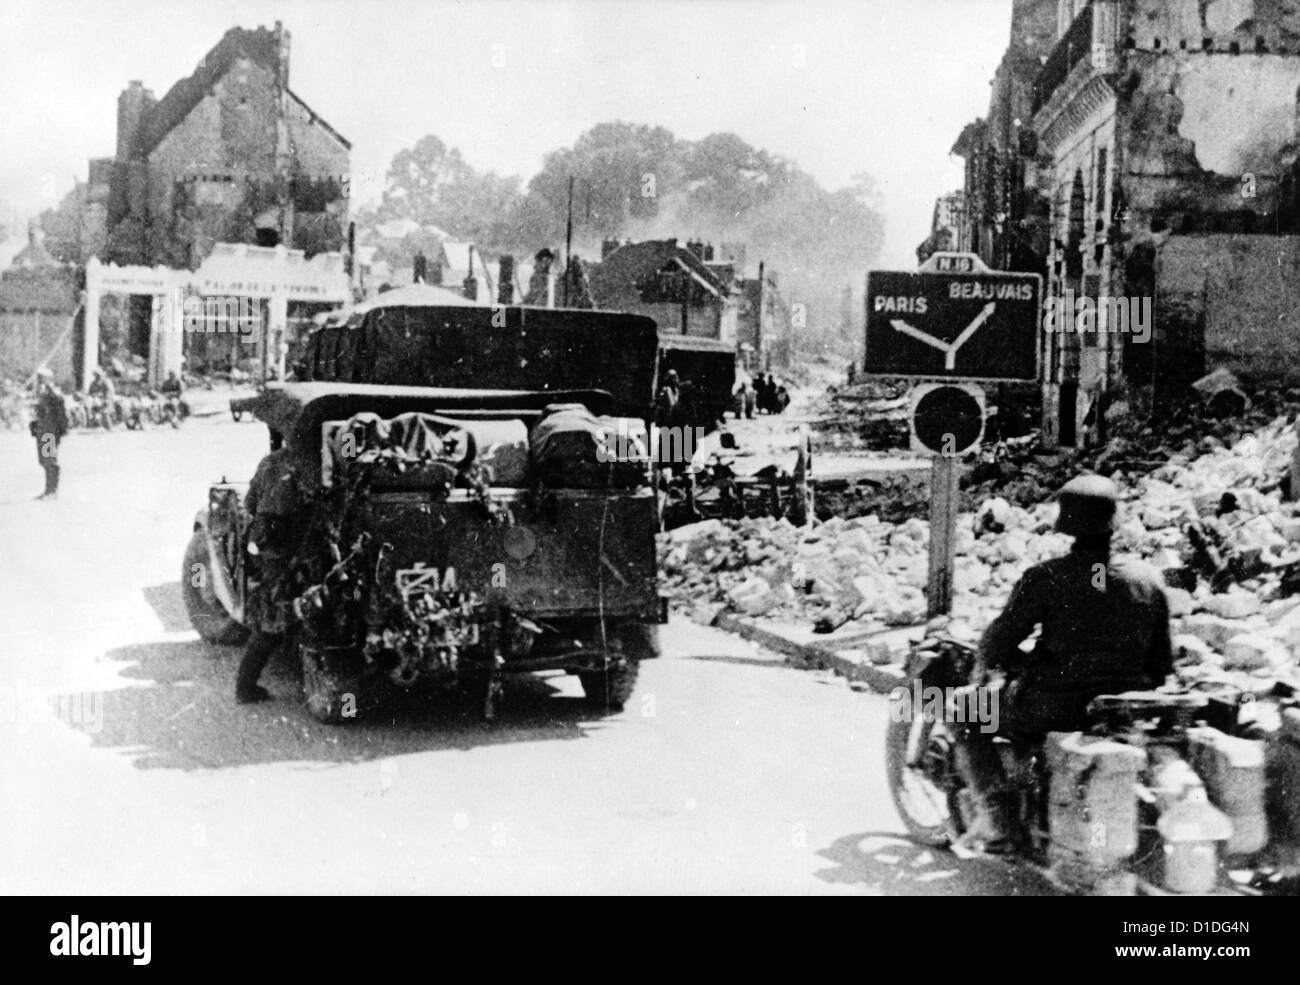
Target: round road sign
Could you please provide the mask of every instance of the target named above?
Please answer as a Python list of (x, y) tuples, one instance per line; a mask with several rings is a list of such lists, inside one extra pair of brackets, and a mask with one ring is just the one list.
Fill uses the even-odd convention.
[(914, 399), (912, 415), (912, 431), (918, 443), (935, 454), (958, 455), (973, 449), (979, 442), (984, 427), (984, 408), (978, 392), (967, 386), (937, 385), (923, 389)]
[(506, 552), (513, 558), (517, 560), (523, 560), (530, 556), (536, 549), (536, 538), (532, 531), (526, 526), (510, 526), (503, 535), (503, 545)]

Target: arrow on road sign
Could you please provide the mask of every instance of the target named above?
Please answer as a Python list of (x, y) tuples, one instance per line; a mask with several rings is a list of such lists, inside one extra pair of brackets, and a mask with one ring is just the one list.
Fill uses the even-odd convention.
[(891, 319), (891, 325), (900, 332), (937, 349), (945, 354), (945, 369), (951, 371), (955, 369), (955, 359), (958, 351), (992, 315), (996, 308), (996, 302), (989, 302), (952, 343), (948, 343), (916, 328), (899, 319)]

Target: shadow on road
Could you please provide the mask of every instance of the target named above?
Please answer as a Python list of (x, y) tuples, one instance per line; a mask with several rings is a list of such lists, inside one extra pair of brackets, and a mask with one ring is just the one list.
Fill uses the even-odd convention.
[(496, 722), (480, 723), (449, 695), (416, 691), (393, 694), (379, 709), (353, 722), (336, 726), (321, 725), (308, 715), (301, 694), (300, 673), (283, 654), (272, 660), (261, 680), (277, 699), (248, 707), (235, 704), (232, 684), (242, 650), (194, 641), (139, 644), (108, 651), (107, 660), (130, 664), (120, 674), (141, 684), (104, 693), (101, 730), (89, 734), (95, 747), (123, 750), (139, 768), (205, 769), (293, 761), (352, 763), (417, 752), (472, 748), (503, 743), (583, 738), (583, 724), (603, 718), (580, 698), (561, 695), (545, 679), (525, 676), (508, 679)]
[(826, 882), (858, 886), (890, 896), (970, 895), (1031, 896), (1055, 895), (1060, 892), (1030, 869), (991, 858), (960, 859), (946, 851), (920, 845), (898, 834), (877, 832), (844, 836), (816, 854), (836, 864), (834, 868), (822, 869), (815, 874)]
[(753, 666), (783, 669), (789, 669), (790, 665), (781, 656), (756, 656), (691, 654), (677, 659), (745, 666)]

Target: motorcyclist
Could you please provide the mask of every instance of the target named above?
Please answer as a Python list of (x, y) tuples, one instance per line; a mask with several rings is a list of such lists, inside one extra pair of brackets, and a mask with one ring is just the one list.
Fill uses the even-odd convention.
[(164, 401), (162, 409), (163, 418), (176, 426), (185, 413), (182, 403), (184, 388), (175, 371), (170, 371), (167, 378), (159, 385), (159, 391)]
[(92, 378), (87, 388), (88, 394), (93, 398), (95, 411), (100, 415), (103, 426), (110, 429), (113, 425), (115, 414), (116, 387), (101, 367), (95, 367), (92, 373)]
[(183, 385), (174, 370), (169, 372), (167, 378), (161, 384), (159, 389), (162, 394), (168, 397), (173, 397), (178, 400), (183, 394)]
[[(1073, 731), (1085, 728), (1087, 704), (1100, 694), (1162, 686), (1172, 669), (1169, 611), (1162, 580), (1150, 566), (1111, 555), (1111, 541), (1119, 494), (1113, 481), (1093, 474), (1074, 478), (1060, 490), (1056, 530), (1076, 538), (1070, 553), (1029, 568), (1013, 589), (1006, 606), (983, 634), (975, 671), (977, 682), (986, 678), (988, 669), (1004, 670), (1009, 681), (1002, 694), (1001, 729), (1010, 738), (1036, 739), (1050, 731)], [(964, 769), (974, 797), (977, 823), (972, 826), (972, 836), (989, 850), (1006, 850), (1007, 790), (992, 733), (968, 728), (964, 743)], [(1042, 632), (1032, 652), (1026, 655), (1020, 646), (1038, 627)]]

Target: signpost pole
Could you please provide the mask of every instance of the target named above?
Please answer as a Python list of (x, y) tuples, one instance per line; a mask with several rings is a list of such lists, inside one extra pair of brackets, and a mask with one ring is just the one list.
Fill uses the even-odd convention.
[(909, 378), (922, 384), (913, 390), (911, 414), (912, 448), (932, 452), (929, 567), (927, 607), (931, 619), (952, 611), (959, 465), (957, 457), (977, 448), (985, 425), (985, 396), (970, 381), (993, 383), (1037, 380), (1042, 283), (1040, 275), (991, 270), (976, 254), (942, 252), (932, 255), (915, 271), (868, 271), (866, 295), (866, 341), (863, 372), (866, 376)]
[(951, 613), (953, 588), (956, 522), (959, 503), (958, 494), (958, 460), (955, 455), (937, 454), (932, 457), (930, 513), (929, 572), (927, 592), (928, 619)]

